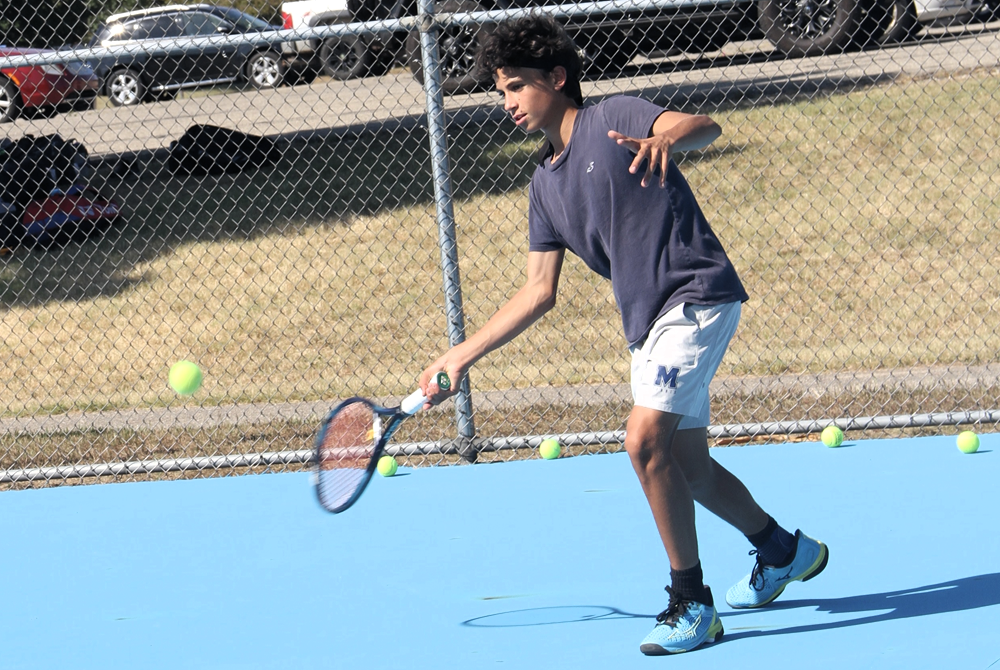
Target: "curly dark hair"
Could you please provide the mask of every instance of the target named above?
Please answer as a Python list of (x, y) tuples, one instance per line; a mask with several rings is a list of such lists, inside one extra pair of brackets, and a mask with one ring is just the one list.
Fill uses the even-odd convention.
[(561, 24), (551, 16), (535, 12), (530, 15), (501, 22), (486, 39), (477, 55), (477, 76), (482, 81), (491, 83), (497, 70), (507, 67), (522, 67), (539, 69), (549, 74), (558, 65), (566, 69), (567, 80), (562, 92), (569, 97), (578, 105), (582, 106), (583, 99), (579, 81), (582, 68), (582, 62), (576, 46)]

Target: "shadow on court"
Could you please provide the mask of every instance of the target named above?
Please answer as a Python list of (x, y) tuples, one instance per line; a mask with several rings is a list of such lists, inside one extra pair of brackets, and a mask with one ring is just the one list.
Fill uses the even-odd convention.
[[(743, 631), (727, 634), (726, 639), (730, 641), (738, 639), (829, 630), (901, 619), (905, 619), (970, 610), (993, 606), (1000, 604), (1000, 573), (991, 573), (929, 585), (884, 593), (828, 599), (798, 600), (780, 601), (768, 606), (767, 610), (788, 610), (800, 608), (813, 608), (818, 612), (825, 612), (833, 615), (874, 613), (868, 616), (841, 621), (794, 626), (768, 630)], [(757, 609), (724, 613), (724, 621), (733, 622), (733, 618), (740, 615), (757, 612)]]
[[(727, 624), (739, 622), (733, 618), (746, 614), (807, 608), (834, 615), (874, 613), (868, 616), (826, 623), (819, 623), (766, 630), (752, 630), (726, 634), (725, 640), (732, 641), (739, 639), (819, 631), (989, 607), (1000, 604), (1000, 573), (991, 573), (897, 591), (837, 598), (779, 601), (761, 610), (724, 611), (722, 617)], [(461, 622), (465, 626), (487, 628), (504, 628), (588, 622), (627, 618), (653, 619), (657, 614), (636, 614), (605, 606), (558, 606), (515, 610), (479, 617)]]
[(644, 618), (655, 619), (656, 614), (638, 614), (625, 612), (613, 607), (603, 606), (555, 606), (549, 607), (514, 610), (470, 619), (462, 622), (463, 626), (486, 628), (506, 628), (562, 624), (628, 618)]

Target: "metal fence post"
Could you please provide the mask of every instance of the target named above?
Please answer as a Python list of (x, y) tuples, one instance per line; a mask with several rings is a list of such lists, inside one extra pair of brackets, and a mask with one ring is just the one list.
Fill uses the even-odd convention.
[[(450, 345), (454, 346), (465, 340), (465, 328), (455, 227), (450, 169), (447, 147), (447, 128), (441, 84), (440, 63), (437, 39), (438, 30), (434, 18), (434, 0), (419, 0), (418, 6), (422, 63), (436, 207)], [(464, 460), (471, 462), (476, 461), (475, 430), (468, 374), (454, 397), (459, 451)]]

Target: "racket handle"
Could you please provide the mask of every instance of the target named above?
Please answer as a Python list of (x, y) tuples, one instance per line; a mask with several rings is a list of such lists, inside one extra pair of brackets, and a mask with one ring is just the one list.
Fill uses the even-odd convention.
[(400, 411), (408, 415), (416, 414), (423, 406), (428, 399), (423, 395), (422, 391), (418, 389), (403, 400), (400, 406)]
[[(400, 410), (409, 415), (415, 414), (422, 409), (423, 405), (427, 402), (427, 397), (418, 389), (403, 400), (400, 406)], [(436, 373), (435, 380), (439, 388), (446, 391), (451, 388), (451, 382), (446, 372), (442, 372)]]

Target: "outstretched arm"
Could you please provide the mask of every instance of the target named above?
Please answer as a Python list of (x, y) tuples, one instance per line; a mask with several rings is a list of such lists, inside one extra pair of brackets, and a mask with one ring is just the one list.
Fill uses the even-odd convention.
[[(527, 279), (523, 287), (489, 319), (485, 325), (470, 338), (452, 348), (426, 368), (420, 377), (419, 384), (422, 391), (434, 404), (457, 392), (459, 384), (473, 364), (485, 355), (511, 341), (554, 306), (560, 272), (564, 256), (564, 250), (547, 252), (528, 252)], [(440, 371), (446, 372), (452, 381), (451, 391), (443, 392), (430, 380)]]
[(665, 111), (656, 118), (648, 138), (631, 138), (610, 129), (608, 135), (620, 145), (628, 148), (636, 154), (629, 170), (632, 174), (636, 174), (645, 160), (647, 169), (641, 183), (644, 188), (652, 182), (654, 172), (659, 168), (660, 178), (660, 188), (665, 187), (668, 163), (674, 152), (704, 149), (721, 135), (721, 129), (710, 117), (703, 115), (693, 115), (677, 112)]

